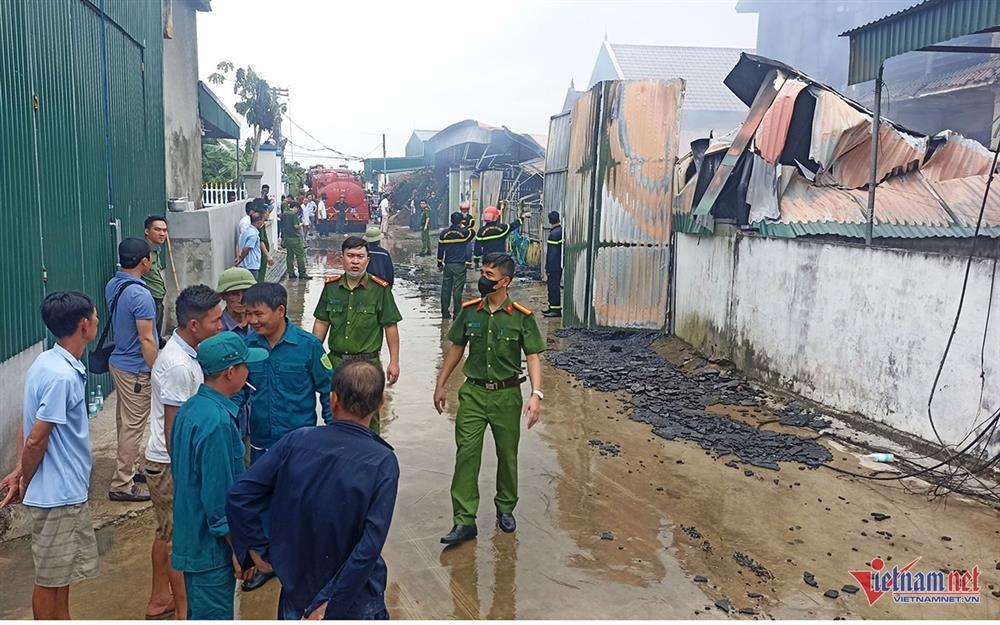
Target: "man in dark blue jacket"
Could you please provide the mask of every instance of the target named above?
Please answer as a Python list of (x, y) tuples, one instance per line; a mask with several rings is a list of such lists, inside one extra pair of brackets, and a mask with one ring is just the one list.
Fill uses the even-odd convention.
[(551, 228), (546, 243), (545, 270), (546, 268), (548, 299), (548, 307), (543, 313), (543, 317), (562, 317), (561, 290), (563, 245), (563, 234), (559, 212), (552, 211), (547, 215)]
[[(229, 491), (227, 510), (234, 552), (240, 562), (255, 562), (265, 570), (274, 569), (282, 584), (277, 617), (284, 619), (314, 618), (363, 620), (388, 618), (384, 597), (388, 570), (380, 554), (388, 533), (397, 494), (399, 466), (392, 448), (369, 429), (370, 418), (382, 404), (385, 380), (382, 369), (365, 360), (354, 360), (339, 366), (333, 376), (331, 402), (335, 421), (329, 426), (298, 429), (288, 434), (255, 463)], [(270, 514), (271, 536), (266, 538), (261, 520), (263, 514)]]

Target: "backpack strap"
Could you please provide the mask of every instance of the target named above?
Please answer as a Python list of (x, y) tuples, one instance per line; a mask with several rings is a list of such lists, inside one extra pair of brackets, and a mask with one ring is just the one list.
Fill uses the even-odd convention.
[(97, 348), (103, 347), (107, 338), (109, 332), (113, 323), (114, 314), (119, 300), (125, 289), (132, 285), (139, 285), (148, 290), (148, 286), (144, 283), (140, 281), (125, 281), (117, 290), (109, 310), (109, 317), (103, 331), (97, 344)]

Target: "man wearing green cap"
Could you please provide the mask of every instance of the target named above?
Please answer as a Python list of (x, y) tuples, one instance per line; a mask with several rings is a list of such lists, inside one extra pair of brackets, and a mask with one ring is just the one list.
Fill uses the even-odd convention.
[(526, 380), (522, 375), (521, 358), (524, 353), (532, 391), (524, 411), (529, 429), (537, 423), (542, 399), (540, 354), (546, 347), (531, 310), (511, 300), (506, 292), (515, 270), (513, 259), (508, 254), (492, 253), (483, 257), (478, 288), (483, 297), (466, 303), (448, 332), (448, 339), (453, 344), (447, 352), (438, 377), (433, 401), (437, 412), (442, 413), (445, 407), (445, 383), (461, 361), (467, 344), (470, 350), (463, 371), (467, 379), (459, 391), (459, 406), (455, 421), (457, 450), (451, 490), (454, 526), (440, 541), (445, 544), (455, 544), (477, 537), (476, 517), (479, 503), (479, 474), (485, 430), (488, 424), (494, 438), (498, 460), (496, 506), (498, 528), (507, 534), (516, 530), (516, 523), (513, 514), (517, 501), (517, 460), (522, 408), (521, 384)]
[(232, 267), (222, 272), (219, 278), (216, 290), (226, 304), (222, 316), (223, 330), (234, 332), (243, 338), (254, 331), (247, 319), (246, 308), (243, 304), (242, 299), (245, 291), (256, 284), (256, 279), (250, 271), (242, 267)]
[[(286, 267), (288, 279), (308, 279), (311, 277), (306, 274), (305, 255), (303, 240), (304, 225), (302, 221), (302, 207), (297, 201), (293, 200), (286, 204), (281, 215), (280, 222), (286, 254)], [(296, 265), (298, 270), (298, 276), (296, 276)]]
[(238, 406), (230, 399), (246, 385), (249, 364), (264, 361), (269, 357), (266, 350), (250, 348), (235, 333), (223, 332), (200, 343), (197, 350), (197, 358), (204, 372), (204, 381), (195, 396), (184, 403), (177, 413), (172, 430), (171, 455), (174, 489), (172, 566), (183, 573), (188, 599), (188, 620), (232, 620), (234, 616), (235, 579), (251, 577), (254, 570), (243, 571), (232, 552), (225, 508), (227, 492), (244, 470), (244, 448), (236, 421)]
[[(368, 360), (380, 365), (380, 354), (384, 337), (388, 347), (390, 361), (386, 371), (387, 383), (394, 384), (400, 375), (399, 360), (399, 332), (397, 324), (402, 318), (394, 299), (389, 283), (367, 271), (369, 263), (368, 245), (361, 237), (349, 236), (341, 245), (345, 273), (328, 278), (314, 312), (313, 334), (322, 341), (328, 340), (330, 362), (334, 370), (345, 360)], [(376, 413), (371, 422), (371, 430), (380, 434), (380, 419)]]

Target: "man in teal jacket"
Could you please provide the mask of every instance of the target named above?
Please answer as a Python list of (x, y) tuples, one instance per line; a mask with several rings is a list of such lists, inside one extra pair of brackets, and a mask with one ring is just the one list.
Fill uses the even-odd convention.
[(249, 348), (237, 334), (224, 332), (202, 342), (196, 352), (206, 378), (196, 395), (182, 405), (176, 416), (172, 431), (172, 469), (175, 487), (172, 566), (183, 573), (188, 597), (188, 618), (192, 620), (233, 620), (235, 579), (252, 577), (253, 569), (243, 571), (233, 556), (225, 507), (227, 493), (244, 470), (244, 449), (236, 420), (237, 406), (231, 399), (246, 383), (249, 364), (262, 362), (268, 358), (268, 351)]

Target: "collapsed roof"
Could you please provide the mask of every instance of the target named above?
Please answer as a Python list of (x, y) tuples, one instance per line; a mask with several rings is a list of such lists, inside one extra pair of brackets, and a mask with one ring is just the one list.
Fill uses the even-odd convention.
[[(782, 63), (751, 54), (743, 54), (724, 82), (751, 109), (744, 123), (726, 138), (692, 143), (692, 153), (679, 161), (674, 206), (678, 228), (691, 232), (705, 231), (712, 218), (729, 220), (771, 236), (834, 235), (863, 238), (866, 221), (867, 189), (870, 172), (872, 112), (835, 90)], [(874, 237), (972, 237), (994, 155), (985, 146), (948, 130), (930, 138), (885, 119), (880, 129), (874, 223)], [(991, 190), (980, 234), (1000, 238), (1000, 185)]]

